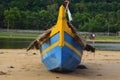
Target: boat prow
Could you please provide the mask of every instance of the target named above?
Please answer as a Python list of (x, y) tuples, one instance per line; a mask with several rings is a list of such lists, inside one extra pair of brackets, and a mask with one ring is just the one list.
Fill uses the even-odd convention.
[(56, 24), (52, 29), (49, 35), (50, 36), (48, 36), (43, 40), (38, 43), (41, 45), (40, 49), (42, 57), (41, 55), (41, 57), (42, 61), (47, 68), (48, 70), (55, 71), (71, 71), (75, 70), (78, 65), (80, 64), (82, 55), (83, 53), (83, 49), (85, 46), (83, 42), (81, 41), (83, 40), (78, 40), (78, 37), (77, 39), (76, 35), (67, 21), (66, 16), (66, 11), (64, 6), (62, 5), (59, 10), (59, 14), (57, 23)]

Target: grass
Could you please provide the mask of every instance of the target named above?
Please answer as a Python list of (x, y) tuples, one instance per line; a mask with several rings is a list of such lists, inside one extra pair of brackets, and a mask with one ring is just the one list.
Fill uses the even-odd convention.
[[(10, 33), (4, 32), (0, 32), (0, 38), (13, 38), (17, 39), (15, 38), (26, 39), (34, 39), (40, 34), (33, 34), (23, 33), (25, 34), (21, 33), (12, 33), (8, 32)], [(96, 35), (95, 40), (120, 40), (120, 36), (97, 36)], [(88, 36), (87, 39), (88, 40), (89, 40)]]
[[(120, 36), (97, 36), (99, 35), (95, 36), (95, 39), (93, 40), (120, 40)], [(88, 40), (90, 40), (88, 35), (86, 38)], [(84, 38), (84, 35), (83, 36)]]
[(24, 33), (26, 34), (20, 33), (8, 33), (0, 32), (0, 38), (13, 38), (17, 39), (15, 38), (26, 39), (26, 38), (29, 39), (34, 39), (40, 34), (32, 34)]
[(95, 40), (120, 40), (120, 36), (97, 36), (96, 35)]

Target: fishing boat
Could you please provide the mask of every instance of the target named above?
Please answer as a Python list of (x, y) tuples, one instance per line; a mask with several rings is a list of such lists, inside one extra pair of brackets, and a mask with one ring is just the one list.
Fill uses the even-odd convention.
[(80, 64), (83, 53), (83, 51), (86, 47), (86, 42), (80, 37), (78, 35), (71, 23), (70, 24), (66, 17), (66, 9), (62, 4), (59, 9), (59, 13), (58, 18), (56, 25), (52, 27), (53, 28), (47, 30), (44, 34), (41, 35), (31, 43), (27, 50), (31, 49), (31, 47), (35, 46), (36, 48), (40, 50), (41, 58), (41, 60), (48, 70), (53, 71), (74, 71), (79, 64)]
[(72, 31), (68, 25), (67, 22), (66, 18), (65, 9), (62, 5), (60, 8), (59, 15), (57, 23), (53, 29), (52, 27), (52, 30), (50, 34), (50, 36), (47, 40), (42, 42), (41, 48), (42, 56), (42, 61), (48, 69), (49, 70), (66, 70), (71, 71), (75, 70), (75, 69), (78, 65), (80, 63), (83, 51), (81, 44), (75, 39), (75, 37), (74, 33), (72, 33)]

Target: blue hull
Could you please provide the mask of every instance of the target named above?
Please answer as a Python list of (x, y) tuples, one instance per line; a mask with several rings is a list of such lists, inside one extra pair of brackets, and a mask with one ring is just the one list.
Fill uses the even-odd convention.
[(75, 70), (79, 63), (80, 63), (81, 59), (79, 56), (74, 53), (74, 51), (73, 51), (69, 48), (66, 46), (62, 47), (62, 48), (58, 46), (55, 47), (55, 48), (48, 52), (42, 57), (42, 61), (48, 69), (49, 70), (64, 71), (71, 71)]
[[(41, 59), (42, 59), (42, 61), (47, 68), (48, 70), (55, 71), (71, 71), (75, 70), (78, 65), (80, 64), (82, 55), (82, 48), (80, 44), (73, 38), (69, 35), (70, 34), (65, 33), (64, 34), (65, 39), (64, 40), (67, 44), (66, 44), (62, 47), (61, 47), (58, 45), (55, 46), (49, 50), (43, 55)], [(41, 51), (45, 51), (45, 50), (59, 41), (59, 33), (58, 33), (43, 43), (41, 47)], [(80, 54), (79, 56), (76, 52), (79, 52)], [(71, 46), (66, 45), (69, 44)]]

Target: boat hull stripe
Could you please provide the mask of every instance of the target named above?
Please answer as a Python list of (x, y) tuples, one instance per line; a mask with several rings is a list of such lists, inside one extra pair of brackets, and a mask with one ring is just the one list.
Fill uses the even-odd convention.
[(59, 41), (59, 35), (60, 33), (59, 32), (57, 33), (44, 42), (41, 46), (41, 50), (44, 51), (46, 49), (50, 46)]
[[(72, 50), (78, 55), (81, 57), (82, 55), (82, 53), (70, 44), (68, 42), (64, 42), (66, 46), (70, 48)], [(59, 46), (59, 41), (55, 43), (50, 46), (43, 51), (42, 50), (42, 55), (43, 55), (52, 49), (57, 46)]]

